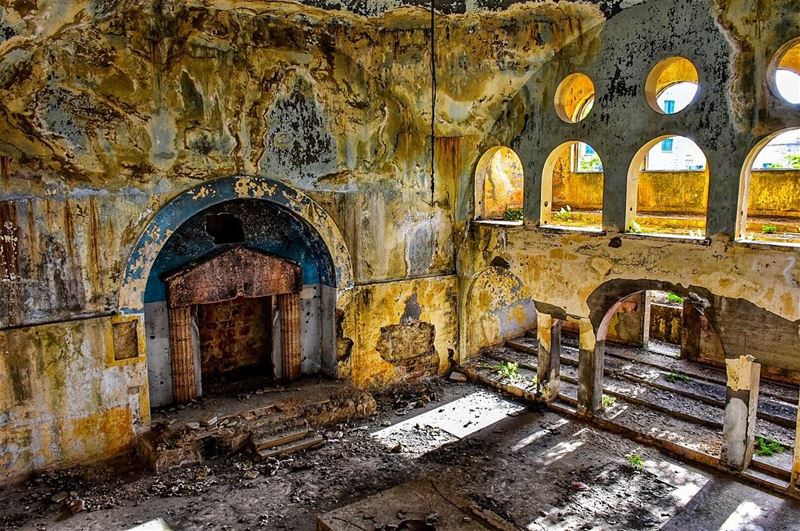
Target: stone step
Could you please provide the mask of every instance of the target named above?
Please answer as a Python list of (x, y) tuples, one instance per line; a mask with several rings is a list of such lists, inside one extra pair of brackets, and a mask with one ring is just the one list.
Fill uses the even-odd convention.
[(274, 447), (255, 452), (259, 458), (263, 460), (270, 458), (274, 458), (283, 456), (307, 449), (313, 448), (324, 444), (324, 438), (318, 434), (312, 433), (301, 439)]
[(288, 431), (270, 436), (254, 438), (252, 442), (253, 446), (257, 452), (263, 450), (273, 448), (297, 441), (306, 437), (312, 431), (307, 427), (295, 430)]

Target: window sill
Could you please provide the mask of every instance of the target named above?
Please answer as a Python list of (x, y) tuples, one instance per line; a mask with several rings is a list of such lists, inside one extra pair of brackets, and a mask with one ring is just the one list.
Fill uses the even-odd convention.
[(675, 234), (651, 233), (645, 233), (643, 234), (626, 232), (621, 234), (631, 239), (648, 239), (679, 243), (695, 243), (705, 245), (710, 245), (711, 241), (710, 239), (704, 236), (677, 235)]
[(739, 244), (751, 245), (757, 247), (776, 247), (783, 248), (800, 249), (800, 242), (781, 242), (773, 241), (755, 240), (737, 239), (735, 242)]
[(603, 229), (595, 227), (579, 227), (555, 225), (539, 225), (539, 229), (548, 232), (560, 233), (567, 232), (585, 233), (596, 234), (605, 234), (605, 231)]
[(493, 226), (508, 227), (518, 227), (523, 226), (524, 222), (522, 221), (491, 220), (482, 220), (473, 220), (473, 223), (481, 225)]

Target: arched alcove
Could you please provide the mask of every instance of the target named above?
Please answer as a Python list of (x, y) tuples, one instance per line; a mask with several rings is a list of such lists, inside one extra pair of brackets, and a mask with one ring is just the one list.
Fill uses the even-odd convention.
[(482, 220), (503, 220), (511, 222), (522, 222), (524, 176), (522, 163), (517, 154), (509, 147), (497, 146), (486, 151), (478, 162), (475, 173), (475, 218)]
[[(319, 234), (306, 221), (279, 205), (254, 199), (237, 199), (211, 206), (195, 214), (179, 226), (160, 251), (149, 273), (144, 306), (151, 405), (157, 406), (201, 396), (213, 384), (219, 389), (241, 377), (266, 381), (291, 380), (302, 374), (322, 372), (333, 376), (336, 364), (334, 341), (335, 290), (333, 260)], [(218, 379), (201, 382), (201, 373), (204, 380), (213, 374)]]

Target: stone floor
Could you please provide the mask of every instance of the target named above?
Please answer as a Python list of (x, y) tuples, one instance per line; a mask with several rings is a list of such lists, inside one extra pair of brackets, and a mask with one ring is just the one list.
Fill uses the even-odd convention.
[[(658, 529), (800, 529), (800, 505), (667, 458), (654, 450), (549, 411), (532, 409), (471, 384), (458, 384), (436, 381), (417, 387), (400, 388), (377, 398), (379, 414), (369, 419), (339, 424), (324, 431), (326, 442), (321, 448), (259, 463), (242, 454), (219, 458), (156, 475), (125, 459), (95, 467), (43, 474), (27, 482), (0, 490), (0, 529), (127, 529), (161, 518), (171, 529), (317, 529), (317, 518), (350, 508), (354, 522), (341, 521), (333, 529), (387, 529), (403, 521), (428, 518), (436, 529), (463, 529), (462, 524), (476, 522), (476, 529)], [(424, 507), (413, 501), (414, 484), (436, 485), (445, 500), (459, 500), (457, 511)], [(82, 500), (85, 509), (74, 514), (53, 498), (64, 490)], [(384, 500), (372, 509), (371, 500)]]

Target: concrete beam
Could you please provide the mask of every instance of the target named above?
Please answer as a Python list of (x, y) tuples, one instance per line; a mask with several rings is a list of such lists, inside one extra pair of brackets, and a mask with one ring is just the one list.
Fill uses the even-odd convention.
[(561, 341), (561, 329), (562, 321), (547, 314), (537, 313), (537, 327), (539, 343), (538, 352), (537, 379), (537, 393), (545, 402), (551, 402), (557, 398), (560, 388), (560, 363)]
[(721, 457), (722, 464), (733, 470), (742, 471), (748, 467), (753, 455), (760, 374), (760, 364), (754, 362), (755, 358), (751, 356), (741, 356), (735, 359), (726, 359), (727, 380), (726, 399), (723, 427), (723, 435)]

